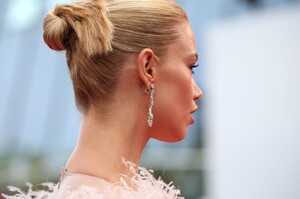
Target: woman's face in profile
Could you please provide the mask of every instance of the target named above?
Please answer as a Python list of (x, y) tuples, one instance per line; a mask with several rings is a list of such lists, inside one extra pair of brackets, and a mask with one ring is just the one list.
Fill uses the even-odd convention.
[(196, 50), (195, 38), (190, 25), (187, 21), (179, 26), (180, 38), (170, 45), (165, 58), (161, 66), (157, 67), (156, 72), (155, 89), (153, 110), (154, 116), (153, 126), (150, 133), (151, 137), (162, 141), (171, 142), (179, 141), (185, 138), (188, 126), (194, 123), (192, 113), (196, 111), (197, 107), (195, 100), (201, 99), (202, 92), (196, 84), (193, 78), (192, 69), (195, 64), (196, 64), (198, 57)]

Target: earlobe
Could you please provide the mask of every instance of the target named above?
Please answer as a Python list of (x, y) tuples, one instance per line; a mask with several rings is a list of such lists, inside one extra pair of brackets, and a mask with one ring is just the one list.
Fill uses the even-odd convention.
[(144, 49), (139, 53), (139, 54), (137, 58), (137, 64), (138, 74), (143, 83), (144, 83), (147, 90), (150, 90), (150, 85), (155, 81), (156, 69), (156, 64), (157, 64), (155, 56), (152, 50), (148, 48)]

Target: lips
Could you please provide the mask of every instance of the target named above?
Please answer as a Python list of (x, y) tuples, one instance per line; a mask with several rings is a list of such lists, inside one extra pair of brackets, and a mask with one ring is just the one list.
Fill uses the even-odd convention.
[(193, 116), (190, 116), (190, 120), (189, 122), (190, 126), (192, 123), (193, 125), (195, 121), (194, 120)]
[(198, 109), (198, 107), (196, 107), (191, 113), (191, 114), (195, 113)]
[(192, 114), (196, 112), (198, 109), (198, 107), (197, 107), (189, 114), (191, 114), (190, 117), (190, 124), (193, 124), (195, 122), (193, 117)]

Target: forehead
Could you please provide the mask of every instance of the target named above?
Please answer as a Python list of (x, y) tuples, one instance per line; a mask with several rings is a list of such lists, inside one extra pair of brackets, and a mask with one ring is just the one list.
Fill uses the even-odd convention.
[(198, 58), (196, 51), (196, 43), (194, 34), (190, 25), (188, 22), (185, 22), (178, 27), (179, 33), (180, 31), (180, 37), (175, 42), (171, 44), (169, 49), (168, 52), (168, 56), (172, 57), (173, 59), (176, 58), (185, 58), (187, 59), (192, 56), (193, 57), (196, 59)]

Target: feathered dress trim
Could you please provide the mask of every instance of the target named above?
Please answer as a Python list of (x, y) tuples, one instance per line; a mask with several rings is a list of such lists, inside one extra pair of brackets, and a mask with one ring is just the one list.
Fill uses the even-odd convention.
[(175, 187), (172, 182), (167, 184), (160, 178), (156, 179), (153, 175), (153, 170), (148, 170), (142, 167), (138, 167), (138, 170), (135, 165), (125, 160), (124, 163), (129, 168), (133, 175), (130, 179), (130, 187), (123, 178), (126, 176), (120, 177), (120, 183), (116, 184), (112, 184), (102, 179), (103, 180), (96, 179), (102, 182), (101, 190), (94, 187), (83, 184), (77, 187), (66, 186), (62, 187), (64, 184), (63, 174), (61, 177), (61, 181), (57, 184), (51, 183), (45, 183), (41, 184), (46, 188), (43, 190), (33, 190), (33, 185), (29, 183), (26, 184), (28, 188), (28, 192), (25, 192), (20, 189), (9, 185), (8, 189), (16, 194), (11, 196), (3, 194), (1, 195), (6, 199), (74, 199), (185, 199), (180, 196), (180, 190)]

